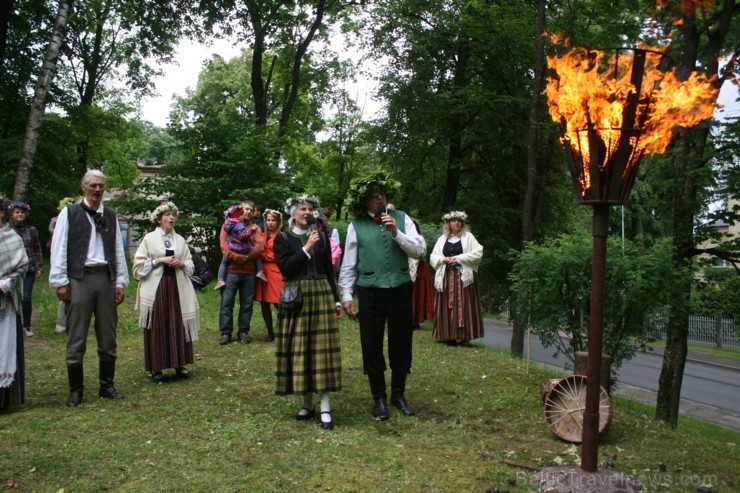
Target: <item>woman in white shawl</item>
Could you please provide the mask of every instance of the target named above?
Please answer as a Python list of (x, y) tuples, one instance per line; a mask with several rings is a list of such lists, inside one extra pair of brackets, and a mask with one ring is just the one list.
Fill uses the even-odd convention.
[(188, 246), (183, 238), (174, 231), (178, 210), (172, 202), (166, 202), (157, 207), (151, 215), (151, 219), (159, 226), (143, 238), (135, 255), (132, 274), (139, 282), (137, 293), (136, 306), (140, 311), (139, 324), (144, 330), (145, 369), (150, 372), (154, 383), (164, 381), (162, 370), (174, 367), (177, 378), (191, 378), (185, 366), (194, 362), (193, 341), (198, 340), (199, 320), (199, 305), (189, 277), (194, 272), (194, 266)]
[(22, 404), (25, 400), (23, 335), (19, 315), (22, 304), (23, 280), (27, 270), (29, 262), (21, 237), (11, 228), (5, 224), (6, 204), (5, 198), (0, 194), (0, 409), (16, 404)]
[(449, 344), (469, 345), (469, 341), (483, 337), (484, 330), (477, 278), (477, 271), (482, 258), (483, 248), (469, 230), (467, 223), (467, 215), (462, 211), (454, 211), (443, 215), (444, 226), (443, 233), (437, 241), (430, 257), (430, 263), (436, 270), (434, 285), (436, 290), (435, 303), (435, 319), (433, 335), (436, 339)]

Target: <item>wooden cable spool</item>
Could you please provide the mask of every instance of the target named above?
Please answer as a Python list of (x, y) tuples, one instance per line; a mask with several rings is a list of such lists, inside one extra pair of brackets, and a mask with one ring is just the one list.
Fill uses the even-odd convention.
[[(572, 443), (581, 443), (583, 430), (583, 415), (585, 410), (586, 392), (586, 375), (571, 375), (550, 383), (550, 387), (546, 394), (544, 405), (545, 420), (549, 427), (559, 438)], [(603, 385), (600, 389), (599, 422), (599, 435), (608, 427), (612, 417), (610, 398)]]

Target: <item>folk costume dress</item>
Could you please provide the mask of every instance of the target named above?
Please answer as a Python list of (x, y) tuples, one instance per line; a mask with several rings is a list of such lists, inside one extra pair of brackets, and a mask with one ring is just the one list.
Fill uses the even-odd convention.
[[(460, 237), (443, 235), (437, 240), (429, 261), (436, 269), (434, 284), (436, 290), (435, 301), (435, 320), (432, 337), (441, 341), (468, 341), (483, 337), (484, 329), (477, 277), (477, 271), (482, 258), (483, 248), (470, 232), (466, 232)], [(456, 257), (458, 265), (453, 266), (442, 264), (444, 257)]]
[[(199, 324), (199, 304), (189, 277), (195, 270), (188, 247), (184, 239), (173, 231), (167, 235), (160, 227), (145, 236), (135, 254), (133, 269), (133, 275), (139, 282), (135, 307), (140, 310), (139, 326), (144, 330), (144, 342), (145, 370), (156, 373), (165, 369), (183, 367), (194, 362), (193, 341), (198, 340)], [(185, 264), (184, 269), (173, 269), (166, 265), (154, 265), (153, 260), (158, 257), (174, 255)]]
[(275, 259), (286, 283), (298, 283), (303, 297), (303, 308), (296, 313), (287, 313), (279, 308), (276, 336), (276, 395), (319, 393), (339, 391), (342, 387), (340, 338), (336, 307), (339, 300), (333, 274), (330, 244), (326, 235), (320, 232), (320, 239), (309, 253), (310, 258), (303, 249), (309, 232), (295, 227), (276, 236), (274, 242)]
[(22, 239), (8, 226), (0, 228), (0, 409), (16, 404), (24, 404), (25, 398), (24, 352), (22, 327), (20, 316), (22, 302), (23, 282), (29, 263)]
[(426, 260), (426, 244), (421, 234), (420, 236), (424, 245), (424, 255), (417, 259), (409, 257), (409, 273), (413, 282), (412, 309), (412, 325), (416, 328), (425, 322), (425, 321), (434, 317), (434, 296), (432, 288), (432, 283), (429, 265)]
[(255, 299), (260, 302), (274, 304), (278, 304), (281, 290), (283, 286), (283, 277), (275, 260), (274, 245), (275, 237), (282, 234), (278, 231), (274, 236), (266, 232), (263, 234), (264, 246), (261, 257), (263, 265), (263, 271), (268, 281), (266, 282), (258, 278), (257, 282)]

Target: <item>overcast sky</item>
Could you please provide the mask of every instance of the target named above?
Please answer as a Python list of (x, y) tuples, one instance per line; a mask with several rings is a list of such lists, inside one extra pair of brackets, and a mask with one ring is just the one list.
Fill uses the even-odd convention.
[[(154, 98), (148, 98), (142, 102), (142, 119), (147, 120), (161, 127), (165, 127), (167, 123), (173, 94), (183, 96), (187, 88), (195, 88), (204, 61), (211, 58), (213, 54), (218, 54), (227, 60), (238, 56), (243, 46), (233, 47), (231, 41), (225, 40), (220, 40), (208, 47), (184, 39), (179, 45), (176, 57), (177, 64), (168, 64), (164, 69), (165, 75), (155, 80), (158, 96)], [(349, 90), (357, 99), (358, 105), (364, 109), (363, 113), (367, 116), (373, 116), (379, 106), (369, 98), (375, 86), (373, 82), (359, 75), (359, 82)], [(725, 109), (716, 111), (715, 116), (719, 118), (740, 115), (740, 105), (737, 104), (738, 88), (728, 82), (724, 84), (718, 100), (721, 104), (725, 105)], [(334, 48), (339, 52), (356, 59), (358, 57), (339, 49)], [(341, 44), (340, 39), (336, 42)]]

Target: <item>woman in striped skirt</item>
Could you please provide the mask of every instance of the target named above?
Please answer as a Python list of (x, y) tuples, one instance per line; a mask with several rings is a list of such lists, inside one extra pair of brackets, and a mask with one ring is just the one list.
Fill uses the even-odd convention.
[(436, 270), (434, 285), (436, 290), (435, 303), (435, 319), (433, 335), (436, 339), (449, 344), (469, 345), (470, 340), (482, 338), (484, 334), (483, 320), (477, 278), (477, 271), (482, 258), (483, 248), (468, 229), (467, 216), (464, 211), (454, 211), (443, 215), (444, 227), (443, 233), (437, 241), (430, 257), (430, 263)]
[(304, 195), (294, 199), (289, 199), (286, 208), (291, 217), (288, 230), (276, 236), (274, 243), (275, 259), (287, 285), (299, 285), (302, 293), (303, 303), (300, 309), (289, 312), (279, 307), (276, 346), (276, 394), (281, 395), (295, 394), (303, 396), (303, 406), (295, 416), (298, 421), (310, 420), (315, 414), (313, 394), (320, 394), (320, 426), (324, 429), (334, 429), (329, 398), (330, 392), (341, 390), (341, 354), (338, 321), (342, 313), (333, 272), (330, 242), (326, 234), (318, 232), (308, 222), (315, 223), (314, 211), (319, 206), (317, 198)]
[(150, 217), (158, 226), (156, 230), (147, 234), (140, 243), (134, 258), (133, 275), (139, 282), (137, 293), (136, 306), (140, 311), (139, 325), (144, 329), (144, 345), (145, 369), (149, 371), (155, 383), (163, 382), (164, 378), (162, 371), (173, 367), (178, 378), (191, 378), (185, 366), (194, 362), (193, 341), (198, 340), (199, 320), (199, 305), (189, 276), (194, 272), (194, 266), (188, 246), (183, 238), (174, 231), (178, 210), (172, 202), (166, 202), (156, 208)]

